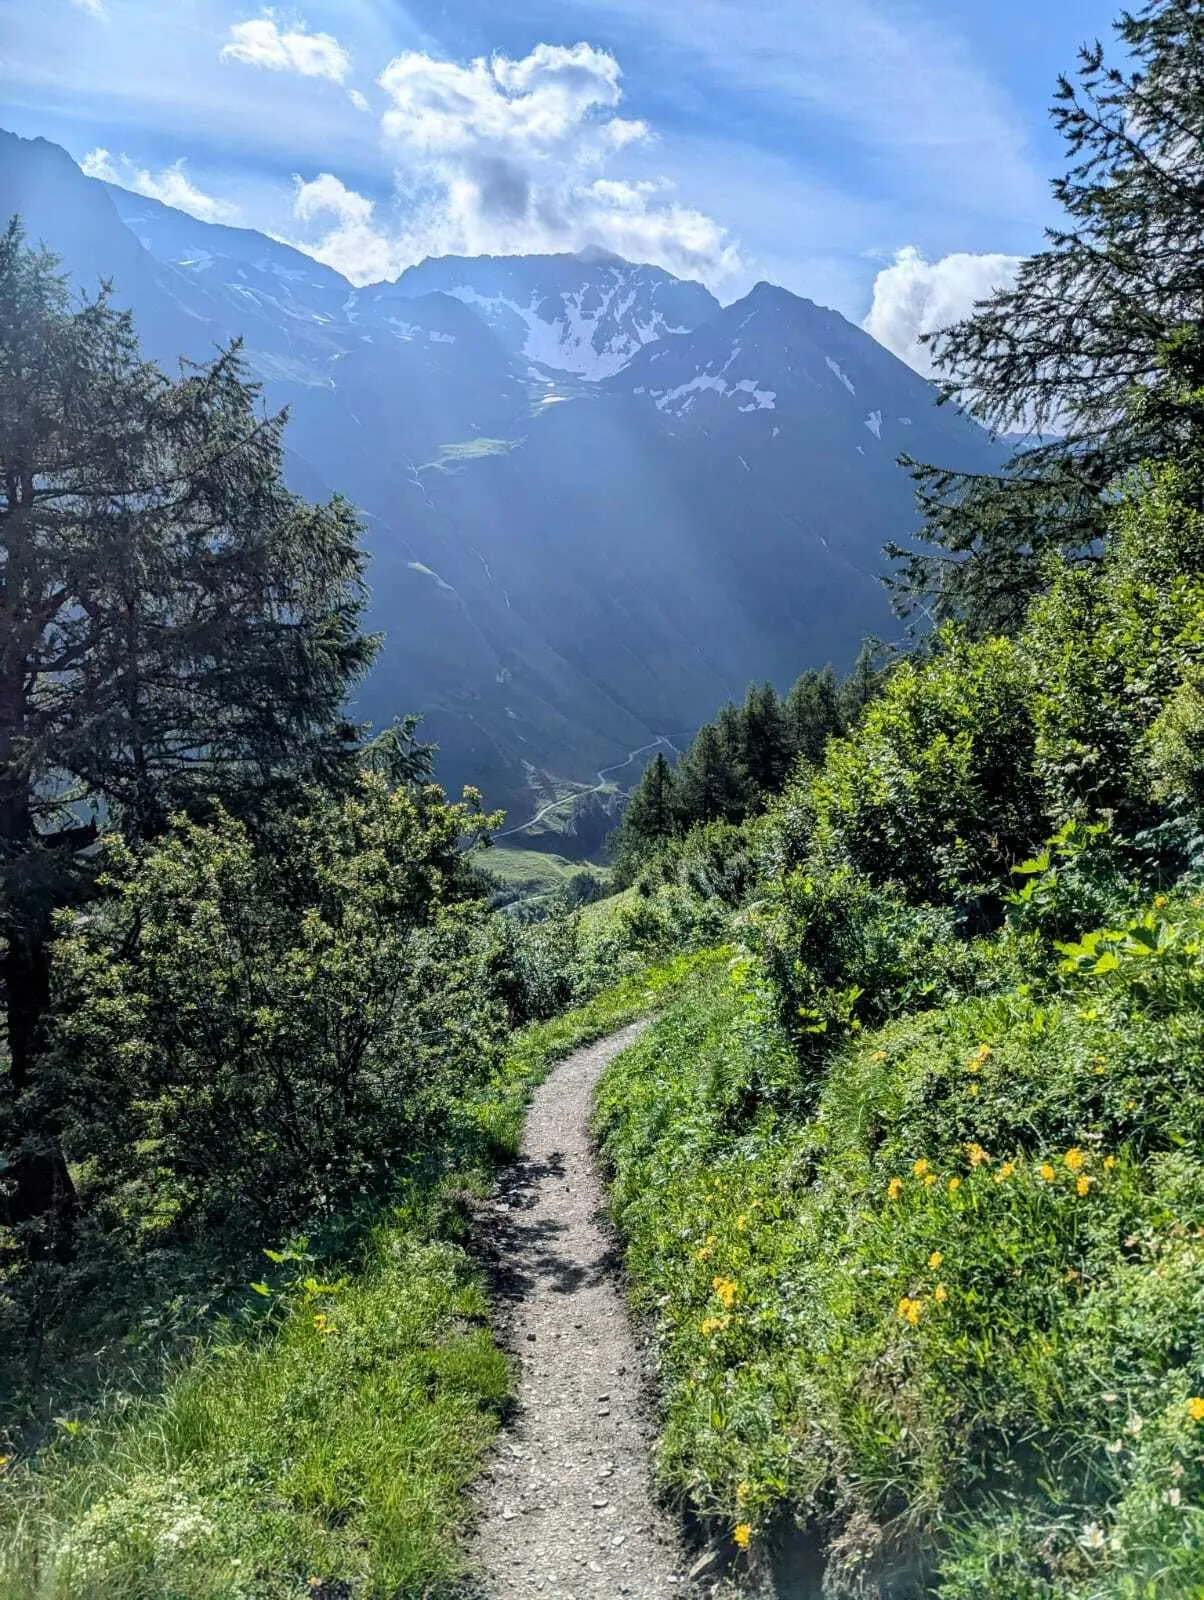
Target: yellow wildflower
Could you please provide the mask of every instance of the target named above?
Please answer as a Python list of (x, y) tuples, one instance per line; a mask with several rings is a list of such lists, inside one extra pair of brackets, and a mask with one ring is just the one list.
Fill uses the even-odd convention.
[(712, 1285), (714, 1292), (726, 1309), (730, 1310), (738, 1291), (738, 1285), (734, 1280), (720, 1276), (715, 1276)]
[(1071, 1147), (1063, 1157), (1064, 1164), (1071, 1172), (1079, 1172), (1084, 1165), (1086, 1158), (1083, 1151), (1078, 1147)]
[(922, 1302), (918, 1299), (909, 1296), (905, 1296), (898, 1302), (897, 1313), (900, 1319), (905, 1321), (912, 1327), (916, 1326), (922, 1314)]
[(313, 1324), (318, 1333), (324, 1337), (334, 1334), (337, 1330), (326, 1314), (320, 1312), (313, 1316)]
[(914, 1162), (912, 1170), (915, 1177), (922, 1178), (926, 1176), (929, 1171), (929, 1164), (926, 1159), (920, 1158)]
[(971, 1074), (978, 1074), (981, 1070), (981, 1063), (977, 1058), (973, 1058), (966, 1064), (966, 1071)]
[(1154, 897), (1153, 904), (1156, 909), (1163, 909), (1168, 903), (1168, 897), (1164, 894), (1160, 893)]
[(935, 1286), (934, 1293), (934, 1299), (939, 1303), (945, 1303), (948, 1297), (948, 1291), (943, 1283), (939, 1283)]
[(1048, 1183), (1053, 1182), (1055, 1178), (1055, 1172), (1053, 1167), (1048, 1163), (1044, 1163), (1038, 1168), (1039, 1174), (1044, 1181)]
[(748, 1496), (751, 1491), (751, 1486), (747, 1481), (743, 1481), (737, 1485), (736, 1492), (736, 1496), (738, 1503), (742, 1503)]
[(961, 1187), (961, 1178), (954, 1176), (949, 1179), (947, 1187), (950, 1193), (954, 1193)]
[(975, 1168), (990, 1161), (990, 1157), (982, 1146), (974, 1141), (966, 1146), (966, 1154), (971, 1166)]
[(748, 1550), (751, 1541), (752, 1531), (751, 1525), (747, 1523), (741, 1523), (734, 1528), (732, 1537), (736, 1545), (742, 1550)]
[(746, 1222), (746, 1218), (745, 1214), (741, 1214), (737, 1217), (736, 1224), (736, 1229), (741, 1232), (745, 1230)]
[(717, 1332), (725, 1330), (730, 1325), (731, 1319), (727, 1314), (722, 1316), (705, 1318), (700, 1325), (702, 1334), (708, 1337)]
[(1088, 1193), (1094, 1180), (1090, 1176), (1082, 1175), (1077, 1179), (1076, 1186), (1076, 1192), (1081, 1197), (1085, 1197)]
[(1002, 1164), (995, 1176), (995, 1182), (1002, 1182), (1015, 1175), (1016, 1167), (1015, 1163), (1009, 1161)]
[(931, 1270), (935, 1271), (939, 1269), (943, 1261), (943, 1254), (939, 1251), (933, 1251), (928, 1260), (928, 1265)]
[(971, 1097), (977, 1097), (980, 1092), (980, 1084), (973, 1082), (968, 1085), (968, 1092)]
[(925, 1187), (932, 1187), (937, 1181), (937, 1176), (933, 1173), (930, 1172), (925, 1175), (924, 1181)]
[(887, 1197), (892, 1201), (898, 1200), (902, 1194), (903, 1190), (903, 1183), (901, 1179), (897, 1177), (893, 1177), (889, 1182), (887, 1186)]
[(1116, 1166), (1116, 1157), (1110, 1154), (1104, 1158), (1103, 1163), (1104, 1169), (1110, 1171)]
[(880, 1049), (874, 1052), (871, 1059), (876, 1063), (881, 1063), (887, 1061), (887, 1052)]
[(1192, 1396), (1186, 1403), (1188, 1413), (1192, 1420), (1198, 1422), (1204, 1421), (1204, 1397)]

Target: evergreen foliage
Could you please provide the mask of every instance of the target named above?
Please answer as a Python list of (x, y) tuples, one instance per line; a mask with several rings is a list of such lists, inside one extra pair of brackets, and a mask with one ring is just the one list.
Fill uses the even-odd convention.
[[(307, 506), (281, 482), (283, 419), (262, 417), (236, 348), (173, 380), (140, 359), (132, 323), (102, 296), (74, 307), (50, 255), (27, 247), (15, 220), (0, 240), (0, 935), (9, 1071), (3, 1099), (7, 1170), (2, 1215), (19, 1224), (51, 1218), (59, 1249), (68, 1248), (74, 1187), (55, 1141), (54, 1114), (36, 1082), (50, 1000), (50, 943), (54, 909), (89, 894), (98, 818), (116, 819), (133, 840), (154, 835), (174, 808), (221, 803), (250, 815), (343, 767), (353, 740), (342, 709), (345, 691), (371, 660), (372, 644), (358, 630), (364, 597), (357, 521), (344, 502)], [(25, 1096), (39, 1099), (36, 1126), (26, 1116)]]
[(1065, 219), (1048, 231), (1047, 248), (1022, 263), (1015, 286), (995, 293), (968, 318), (934, 337), (931, 347), (946, 396), (999, 430), (1057, 430), (1059, 437), (1019, 450), (1002, 479), (966, 476), (926, 466), (917, 470), (924, 527), (919, 549), (890, 548), (898, 563), (892, 582), (902, 609), (925, 617), (962, 619), (981, 633), (1013, 631), (1023, 621), (1030, 596), (1042, 585), (1045, 557), (1090, 561), (1106, 528), (1110, 491), (1121, 477), (1147, 460), (1199, 460), (1203, 365), (1198, 320), (1204, 269), (1204, 17), (1196, 0), (1151, 0), (1137, 12), (1123, 14), (1115, 27), (1126, 66), (1110, 66), (1099, 43), (1083, 49), (1076, 76), (1061, 78), (1052, 117), (1067, 149), (1067, 168), (1053, 183)]
[(831, 667), (806, 670), (783, 698), (769, 682), (750, 685), (743, 704), (727, 703), (713, 722), (703, 726), (674, 769), (660, 752), (630, 796), (613, 844), (617, 882), (632, 883), (643, 869), (696, 829), (719, 823), (738, 824), (761, 813), (783, 790), (797, 764), (818, 765), (829, 740), (854, 725), (888, 679), (889, 667), (882, 644), (866, 639), (848, 677), (838, 682)]

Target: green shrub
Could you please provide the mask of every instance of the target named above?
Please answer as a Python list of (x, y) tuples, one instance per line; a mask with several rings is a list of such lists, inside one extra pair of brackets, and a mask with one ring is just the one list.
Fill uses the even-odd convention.
[(738, 962), (702, 1001), (663, 1021), (613, 1066), (600, 1091), (598, 1124), (637, 1301), (654, 1317), (665, 1389), (660, 1474), (699, 1509), (758, 1541), (787, 1518), (804, 1524), (826, 1552), (826, 1594), (940, 1595), (945, 1600), (1177, 1597), (1204, 1586), (1204, 1161), (1204, 989), (1200, 989), (1204, 911), (1187, 895), (1153, 905), (1055, 957), (1038, 981), (1015, 981), (1017, 950), (1031, 964), (1040, 948), (1008, 934), (975, 949), (974, 962), (1000, 989), (901, 1014), (877, 1031), (852, 1030), (818, 1062), (809, 1108), (760, 1088), (796, 1070), (793, 1043), (767, 1020), (753, 962)]
[(500, 1048), (504, 1016), (490, 983), (488, 942), (478, 908), (457, 902), (461, 838), (483, 824), (469, 807), (447, 805), (438, 790), (391, 789), (376, 775), (365, 775), (357, 793), (299, 817), (271, 852), (258, 847), (240, 822), (222, 816), (207, 826), (184, 821), (141, 855), (113, 844), (103, 911), (68, 924), (55, 952), (60, 995), (54, 1083), (68, 1156), (82, 1169), (89, 1208), (104, 1205), (114, 1233), (169, 1225), (195, 1233), (271, 1239), (379, 1192), (424, 1160), (465, 1092), (486, 1076)]

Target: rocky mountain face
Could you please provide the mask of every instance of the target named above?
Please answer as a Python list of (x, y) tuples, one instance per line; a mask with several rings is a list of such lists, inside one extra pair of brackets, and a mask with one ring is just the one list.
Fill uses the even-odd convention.
[(447, 293), (467, 304), (492, 328), (507, 351), (537, 366), (595, 380), (615, 374), (644, 346), (667, 335), (692, 331), (720, 309), (718, 301), (700, 284), (677, 279), (660, 268), (633, 264), (599, 249), (589, 249), (573, 255), (428, 259), (402, 273), (395, 288), (405, 294)]
[(237, 334), (270, 406), (290, 406), (288, 474), (310, 496), (340, 490), (361, 506), (372, 560), (373, 622), (387, 637), (358, 709), (376, 722), (411, 709), (424, 711), (446, 783), (480, 782), (491, 800), (527, 814), (531, 784), (545, 775), (581, 781), (662, 734), (678, 743), (754, 677), (788, 681), (808, 664), (848, 665), (864, 633), (893, 629), (880, 581), (882, 544), (914, 526), (910, 480), (896, 463), (899, 452), (970, 469), (994, 466), (1002, 450), (954, 409), (936, 407), (933, 387), (839, 315), (765, 283), (724, 308), (700, 285), (606, 255), (427, 260), (391, 282), (359, 289), (299, 251), (252, 231), (203, 223), (152, 200), (88, 179), (57, 146), (0, 134), (0, 208), (56, 251), (80, 288), (111, 278), (118, 301), (134, 309), (147, 352), (166, 364), (205, 357)]

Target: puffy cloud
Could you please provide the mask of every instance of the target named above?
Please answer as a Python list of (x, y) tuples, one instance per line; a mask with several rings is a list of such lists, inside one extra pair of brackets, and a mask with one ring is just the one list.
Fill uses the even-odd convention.
[(386, 67), (378, 82), (394, 102), (381, 123), (386, 135), (403, 149), (434, 156), (466, 152), (484, 144), (545, 154), (580, 132), (593, 112), (616, 106), (621, 97), (619, 64), (612, 55), (584, 43), (568, 47), (539, 44), (521, 61), (499, 56), (476, 59), (466, 66), (410, 51), (399, 56)]
[(86, 176), (109, 182), (189, 213), (205, 222), (225, 222), (237, 217), (237, 208), (199, 190), (185, 174), (183, 158), (154, 174), (148, 169), (139, 167), (123, 154), (115, 163), (108, 150), (98, 147), (87, 154), (79, 165)]
[(222, 58), (276, 71), (293, 72), (306, 77), (321, 77), (341, 84), (351, 69), (350, 56), (336, 38), (326, 33), (311, 33), (302, 23), (286, 31), (279, 24), (273, 11), (269, 7), (260, 18), (232, 24), (230, 31), (230, 39), (221, 52)]
[[(583, 42), (569, 47), (539, 43), (522, 59), (496, 55), (461, 63), (410, 50), (391, 61), (377, 80), (391, 102), (382, 119), (382, 134), (396, 158), (398, 190), (408, 215), (405, 229), (390, 248), (402, 265), (428, 254), (517, 253), (579, 249), (590, 244), (719, 281), (740, 264), (735, 246), (715, 220), (676, 199), (664, 180), (633, 182), (606, 170), (624, 151), (653, 139), (647, 123), (616, 114), (622, 98), (620, 65), (612, 54)], [(383, 236), (378, 226), (340, 217), (336, 244), (328, 234), (315, 247), (337, 255), (344, 271), (359, 281), (381, 261)], [(353, 260), (353, 240), (364, 248), (363, 262)]]
[(920, 343), (920, 335), (945, 329), (970, 314), (976, 303), (1013, 284), (1022, 259), (1011, 255), (955, 253), (930, 263), (916, 248), (909, 246), (899, 251), (893, 264), (879, 273), (874, 286), (872, 306), (863, 326), (872, 336), (923, 375), (931, 376), (934, 370), (930, 350)]
[(413, 259), (402, 246), (374, 223), (375, 206), (372, 200), (350, 189), (331, 173), (324, 173), (307, 183), (298, 178), (293, 207), (294, 217), (302, 224), (318, 223), (323, 228), (317, 240), (303, 246), (310, 255), (335, 269), (359, 285), (396, 276)]

